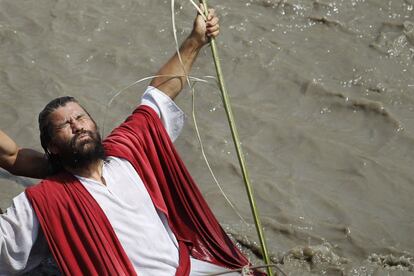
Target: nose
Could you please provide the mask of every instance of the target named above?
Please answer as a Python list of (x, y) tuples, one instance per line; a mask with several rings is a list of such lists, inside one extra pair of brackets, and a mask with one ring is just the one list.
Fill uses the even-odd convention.
[(75, 120), (73, 120), (70, 125), (71, 125), (72, 133), (76, 134), (77, 133), (83, 131), (84, 129), (83, 125), (79, 122)]

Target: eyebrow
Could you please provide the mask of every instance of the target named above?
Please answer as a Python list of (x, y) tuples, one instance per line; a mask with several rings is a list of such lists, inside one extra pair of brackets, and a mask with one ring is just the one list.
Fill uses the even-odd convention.
[[(65, 120), (64, 122), (60, 123), (56, 124), (58, 125), (53, 125), (53, 124), (51, 125), (55, 128), (59, 128), (62, 127), (70, 122), (70, 120)], [(87, 117), (87, 113), (85, 112), (79, 112), (81, 113), (77, 114), (74, 116), (75, 120), (81, 117)]]

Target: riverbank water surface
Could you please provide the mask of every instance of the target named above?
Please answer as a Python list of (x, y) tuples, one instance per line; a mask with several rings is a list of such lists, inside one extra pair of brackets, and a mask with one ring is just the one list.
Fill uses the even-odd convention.
[[(382, 1), (374, 0), (275, 0), (213, 1), (209, 3), (215, 7), (221, 19), (221, 34), (217, 42), (225, 76), (272, 258), (290, 275), (414, 275), (414, 202), (412, 198), (414, 191), (414, 19), (414, 0)], [(40, 149), (37, 115), (48, 101), (62, 95), (76, 96), (90, 112), (105, 135), (125, 118), (137, 104), (148, 82), (138, 84), (126, 90), (107, 108), (108, 102), (116, 92), (137, 80), (151, 75), (173, 54), (175, 47), (172, 32), (170, 1), (139, 0), (99, 1), (58, 0), (22, 1), (0, 0), (0, 127), (22, 146)], [(259, 264), (257, 239), (237, 160), (216, 83), (209, 76), (215, 76), (210, 49), (204, 48), (194, 68), (192, 75), (210, 80), (208, 84), (198, 83), (195, 89), (195, 110), (207, 157), (224, 191), (248, 223), (243, 223), (229, 206), (215, 184), (203, 160), (191, 116), (191, 93), (187, 90), (176, 100), (188, 116), (187, 125), (176, 145), (217, 217), (254, 263)], [(195, 12), (190, 1), (176, 1), (175, 12), (178, 35), (180, 42), (190, 32)], [(23, 186), (7, 175), (0, 182), (0, 206), (3, 210), (9, 206), (12, 198), (23, 190)]]

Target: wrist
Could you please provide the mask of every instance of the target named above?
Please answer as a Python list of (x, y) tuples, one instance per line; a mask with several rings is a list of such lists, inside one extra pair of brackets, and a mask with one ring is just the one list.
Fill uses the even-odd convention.
[(197, 51), (201, 49), (207, 42), (208, 41), (203, 41), (205, 40), (198, 35), (193, 32), (187, 37), (186, 41), (191, 49)]

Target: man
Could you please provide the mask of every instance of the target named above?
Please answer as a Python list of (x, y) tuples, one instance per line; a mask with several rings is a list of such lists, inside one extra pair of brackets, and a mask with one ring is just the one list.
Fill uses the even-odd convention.
[[(209, 209), (171, 143), (179, 134), (183, 120), (183, 113), (172, 101), (183, 88), (185, 81), (184, 75), (189, 72), (199, 51), (208, 41), (208, 37), (216, 37), (219, 32), (218, 18), (211, 9), (205, 23), (200, 14), (196, 18), (192, 32), (180, 47), (183, 66), (175, 54), (161, 69), (157, 75), (181, 77), (158, 77), (153, 80), (144, 95), (140, 106), (117, 128), (102, 143), (95, 122), (73, 97), (61, 97), (50, 102), (39, 115), (39, 123), (41, 143), (54, 170), (59, 172), (30, 188), (13, 200), (13, 205), (0, 219), (0, 276), (33, 269), (50, 251), (64, 275), (203, 275), (244, 267), (249, 264), (247, 260), (228, 238)], [(44, 158), (35, 153), (19, 151), (15, 144), (11, 143), (12, 151), (1, 150), (0, 164), (13, 172), (30, 176), (38, 176), (45, 172)], [(31, 160), (38, 160), (42, 168), (36, 173), (33, 167), (21, 170), (18, 161), (19, 152)]]

